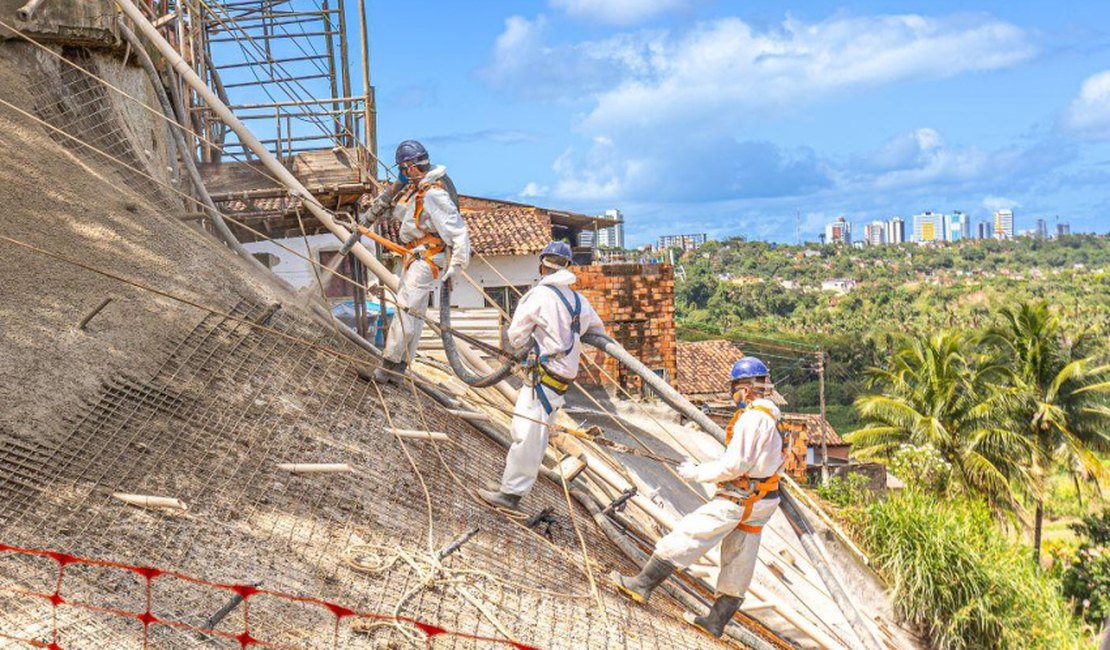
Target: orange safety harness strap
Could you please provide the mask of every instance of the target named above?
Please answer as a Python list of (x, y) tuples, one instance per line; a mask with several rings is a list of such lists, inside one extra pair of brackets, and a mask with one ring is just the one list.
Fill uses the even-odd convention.
[[(777, 494), (780, 480), (780, 476), (776, 475), (763, 479), (753, 479), (749, 477), (741, 477), (720, 485), (717, 496), (723, 498), (744, 508), (737, 528), (747, 533), (759, 534), (764, 526), (747, 524), (755, 504), (773, 493)], [(735, 425), (744, 411), (737, 411), (729, 423), (726, 430), (726, 445), (730, 443), (733, 436)], [(744, 492), (752, 491), (745, 497), (739, 497), (719, 492), (722, 486), (729, 486)], [(761, 405), (750, 405), (747, 410), (757, 410), (770, 416), (777, 423), (777, 419), (771, 409)], [(752, 481), (756, 481), (753, 490)]]
[(436, 234), (427, 232), (422, 221), (425, 192), (432, 187), (446, 188), (440, 181), (434, 181), (419, 188), (411, 196), (415, 199), (414, 220), (417, 229), (425, 234), (403, 245), (388, 239), (359, 224), (358, 229), (361, 234), (368, 237), (392, 252), (402, 257), (403, 263), (403, 268), (407, 270), (416, 257), (415, 248), (424, 247), (420, 255), (428, 265), (435, 280), (439, 277), (440, 269), (434, 261), (434, 257), (446, 250), (446, 245), (443, 239)]

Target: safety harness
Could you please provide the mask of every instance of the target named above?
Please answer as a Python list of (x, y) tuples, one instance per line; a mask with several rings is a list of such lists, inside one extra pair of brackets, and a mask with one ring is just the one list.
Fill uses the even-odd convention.
[(438, 180), (419, 185), (410, 197), (414, 200), (414, 220), (415, 226), (423, 235), (403, 245), (403, 266), (405, 271), (417, 257), (415, 250), (423, 245), (423, 251), (419, 254), (428, 265), (432, 273), (433, 279), (437, 279), (440, 272), (438, 265), (432, 259), (446, 249), (446, 244), (434, 229), (427, 229), (423, 220), (424, 212), (424, 198), (427, 191), (434, 187), (447, 191), (445, 184)]
[[(726, 482), (718, 483), (716, 497), (725, 499), (742, 507), (743, 511), (737, 528), (747, 533), (756, 534), (760, 533), (763, 525), (752, 525), (747, 523), (751, 516), (755, 504), (764, 498), (778, 498), (780, 477), (777, 472), (773, 476), (762, 478), (755, 478), (744, 476)], [(744, 411), (737, 411), (727, 427), (725, 444), (731, 443), (735, 425), (743, 412), (754, 410), (767, 414), (775, 421), (777, 429), (778, 421), (773, 411), (761, 405), (751, 405)], [(739, 496), (726, 492), (726, 490), (734, 490), (744, 496)]]
[(542, 354), (538, 341), (533, 340), (533, 353), (525, 364), (528, 380), (548, 416), (554, 410), (544, 388), (548, 389), (559, 395), (564, 395), (574, 382), (574, 378), (565, 378), (551, 372), (545, 365), (548, 361), (564, 357), (572, 352), (579, 339), (581, 331), (581, 297), (577, 292), (571, 291), (574, 297), (574, 304), (554, 285), (542, 285), (553, 291), (571, 316), (571, 342), (565, 350), (548, 354)]

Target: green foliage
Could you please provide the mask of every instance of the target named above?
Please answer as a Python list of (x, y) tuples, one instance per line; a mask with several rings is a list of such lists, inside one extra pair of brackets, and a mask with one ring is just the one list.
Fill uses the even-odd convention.
[(1063, 594), (1073, 600), (1076, 614), (1083, 617), (1088, 623), (1097, 626), (1110, 615), (1110, 509), (1101, 513), (1087, 515), (1078, 523), (1072, 525), (1073, 530), (1083, 538), (1074, 559), (1062, 573)]
[(936, 449), (927, 445), (918, 446), (910, 444), (904, 444), (891, 454), (888, 469), (906, 484), (932, 494), (941, 494), (951, 479), (952, 465), (946, 461)]
[(885, 368), (872, 370), (872, 385), (876, 392), (861, 396), (855, 404), (866, 426), (847, 436), (859, 457), (888, 459), (905, 445), (932, 448), (952, 469), (948, 492), (981, 495), (997, 507), (1016, 512), (1021, 510), (1011, 481), (1025, 473), (1023, 464), (1031, 452), (1031, 444), (1019, 433), (998, 425), (995, 416), (998, 410), (998, 395), (988, 383), (997, 370), (985, 357), (978, 354), (970, 338), (964, 333), (945, 331), (929, 337), (900, 337)]
[[(1110, 238), (1077, 235), (1044, 243), (1022, 238), (1010, 241), (972, 241), (936, 247), (909, 244), (858, 249), (840, 246), (779, 246), (736, 239), (714, 242), (681, 258), (688, 280), (676, 284), (676, 303), (681, 337), (696, 336), (724, 337), (741, 343), (747, 352), (753, 337), (768, 336), (822, 345), (829, 353), (827, 374), (829, 391), (840, 390), (845, 398), (841, 403), (850, 405), (865, 388), (859, 380), (867, 367), (882, 365), (889, 336), (910, 331), (933, 332), (942, 329), (980, 329), (991, 324), (991, 313), (1000, 307), (1025, 301), (1034, 296), (1047, 300), (1076, 328), (1097, 326), (1105, 335), (1110, 299)], [(789, 395), (793, 387), (817, 380), (812, 369), (793, 372), (789, 366), (789, 385), (778, 386), (796, 410), (813, 412), (817, 405), (809, 391), (803, 397)], [(820, 290), (822, 281), (847, 277), (859, 283), (856, 289), (845, 295)], [(844, 410), (841, 424), (849, 430), (859, 425), (851, 411)], [(771, 356), (776, 374), (790, 362)]]
[(1048, 480), (1059, 468), (1073, 473), (1077, 478), (1100, 477), (1104, 471), (1093, 450), (1109, 449), (1110, 410), (1106, 405), (1106, 395), (1110, 393), (1110, 366), (1101, 366), (1097, 357), (1085, 355), (1093, 350), (1087, 334), (1070, 335), (1045, 301), (1031, 301), (1000, 309), (999, 315), (1001, 323), (989, 331), (984, 339), (998, 350), (997, 361), (1005, 373), (1004, 384), (996, 389), (1005, 402), (1003, 411), (996, 415), (1001, 425), (1022, 433), (1029, 440), (1032, 450), (1028, 488), (1037, 510), (1035, 543), (1039, 545), (1044, 501), (1048, 496)]
[(1059, 596), (1057, 583), (1028, 562), (1027, 548), (1010, 542), (992, 522), (990, 508), (981, 502), (956, 497), (941, 501), (914, 490), (883, 500), (876, 501), (851, 513), (851, 526), (892, 588), (895, 604), (901, 615), (924, 632), (937, 650), (1058, 649), (1083, 647), (1085, 632), (1070, 616), (1067, 603)]
[(864, 504), (868, 499), (870, 494), (868, 477), (861, 474), (848, 474), (847, 477), (836, 476), (829, 479), (825, 484), (818, 486), (816, 491), (820, 497), (840, 507), (858, 506)]

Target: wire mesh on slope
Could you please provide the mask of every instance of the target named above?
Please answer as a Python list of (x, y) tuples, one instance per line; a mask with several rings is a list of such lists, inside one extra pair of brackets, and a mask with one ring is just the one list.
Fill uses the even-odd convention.
[[(60, 84), (32, 84), (29, 89), (34, 99), (35, 111), (43, 120), (74, 138), (70, 139), (53, 132), (50, 136), (64, 146), (91, 159), (97, 167), (111, 168), (95, 150), (105, 151), (122, 163), (115, 171), (121, 182), (164, 212), (181, 213), (184, 204), (161, 185), (126, 168), (146, 170), (157, 179), (165, 175), (151, 168), (152, 152), (161, 146), (152, 142), (151, 150), (140, 156), (133, 143), (141, 140), (136, 133), (129, 133), (113, 99), (117, 96), (93, 75), (102, 76), (106, 71), (98, 69), (97, 61), (85, 48), (63, 48), (63, 56), (81, 69), (62, 64), (58, 65), (57, 74)], [(177, 161), (169, 161), (168, 165), (175, 165)]]
[[(650, 608), (632, 606), (603, 588), (600, 610), (589, 594), (561, 488), (542, 482), (528, 499), (530, 509), (554, 508), (559, 520), (547, 538), (481, 506), (468, 491), (499, 475), (504, 451), (409, 386), (387, 388), (381, 401), (375, 386), (359, 380), (352, 363), (233, 319), (210, 316), (165, 352), (166, 361), (151, 378), (112, 377), (55, 442), (0, 456), (0, 477), (18, 469), (21, 488), (0, 481), (0, 541), (13, 545), (61, 549), (64, 553), (181, 570), (220, 584), (262, 584), (264, 589), (319, 598), (361, 611), (394, 613), (477, 637), (501, 637), (499, 626), (523, 643), (550, 648), (612, 647), (699, 648), (712, 643), (688, 630), (672, 602), (657, 598)], [(251, 634), (278, 645), (331, 648), (330, 621), (284, 602), (258, 600), (251, 608)], [(69, 576), (72, 597), (107, 607), (140, 611), (145, 587), (140, 575), (102, 567)], [(363, 545), (423, 558), (474, 526), (481, 532), (444, 563), (449, 570), (434, 581), (411, 564), (396, 562), (375, 573), (354, 572), (346, 561), (350, 548)], [(192, 585), (171, 585), (158, 594), (159, 616), (191, 626), (201, 626), (227, 601), (226, 595)], [(65, 628), (86, 647), (141, 645), (142, 625), (125, 625), (90, 612), (71, 612)], [(354, 354), (351, 345), (317, 337), (315, 330), (275, 307), (243, 301), (231, 308), (232, 315)], [(155, 512), (126, 506), (111, 496), (117, 492), (176, 497), (190, 506), (185, 512)], [(582, 526), (598, 575), (611, 566), (631, 570), (592, 526)], [(344, 619), (335, 638), (342, 647), (367, 647), (372, 642), (398, 642), (396, 630), (382, 627), (362, 636)], [(295, 476), (278, 472), (277, 463), (347, 462), (356, 469), (350, 474)], [(451, 443), (401, 442), (391, 434), (384, 409), (388, 409), (394, 428), (435, 428), (450, 435)], [(0, 611), (0, 630), (34, 628), (37, 613), (16, 606)], [(190, 647), (195, 638), (171, 629), (160, 634), (157, 647)], [(31, 590), (18, 567), (0, 566), (5, 584)], [(435, 637), (435, 647), (474, 647), (471, 640)], [(430, 519), (420, 478), (432, 495)], [(413, 455), (415, 468), (409, 466), (401, 444)], [(471, 599), (456, 587), (462, 581)]]

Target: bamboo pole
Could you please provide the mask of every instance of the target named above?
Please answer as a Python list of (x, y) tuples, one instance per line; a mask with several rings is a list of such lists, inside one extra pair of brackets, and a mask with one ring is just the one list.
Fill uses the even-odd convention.
[(295, 474), (319, 474), (348, 473), (353, 471), (352, 465), (345, 463), (284, 463), (276, 465), (279, 470)]
[(447, 433), (428, 431), (410, 430), (391, 428), (387, 430), (392, 434), (401, 438), (440, 441), (449, 441)]
[(179, 499), (174, 498), (135, 494), (121, 493), (113, 493), (113, 497), (130, 505), (146, 508), (159, 508), (179, 510), (183, 511), (187, 509), (187, 505)]

